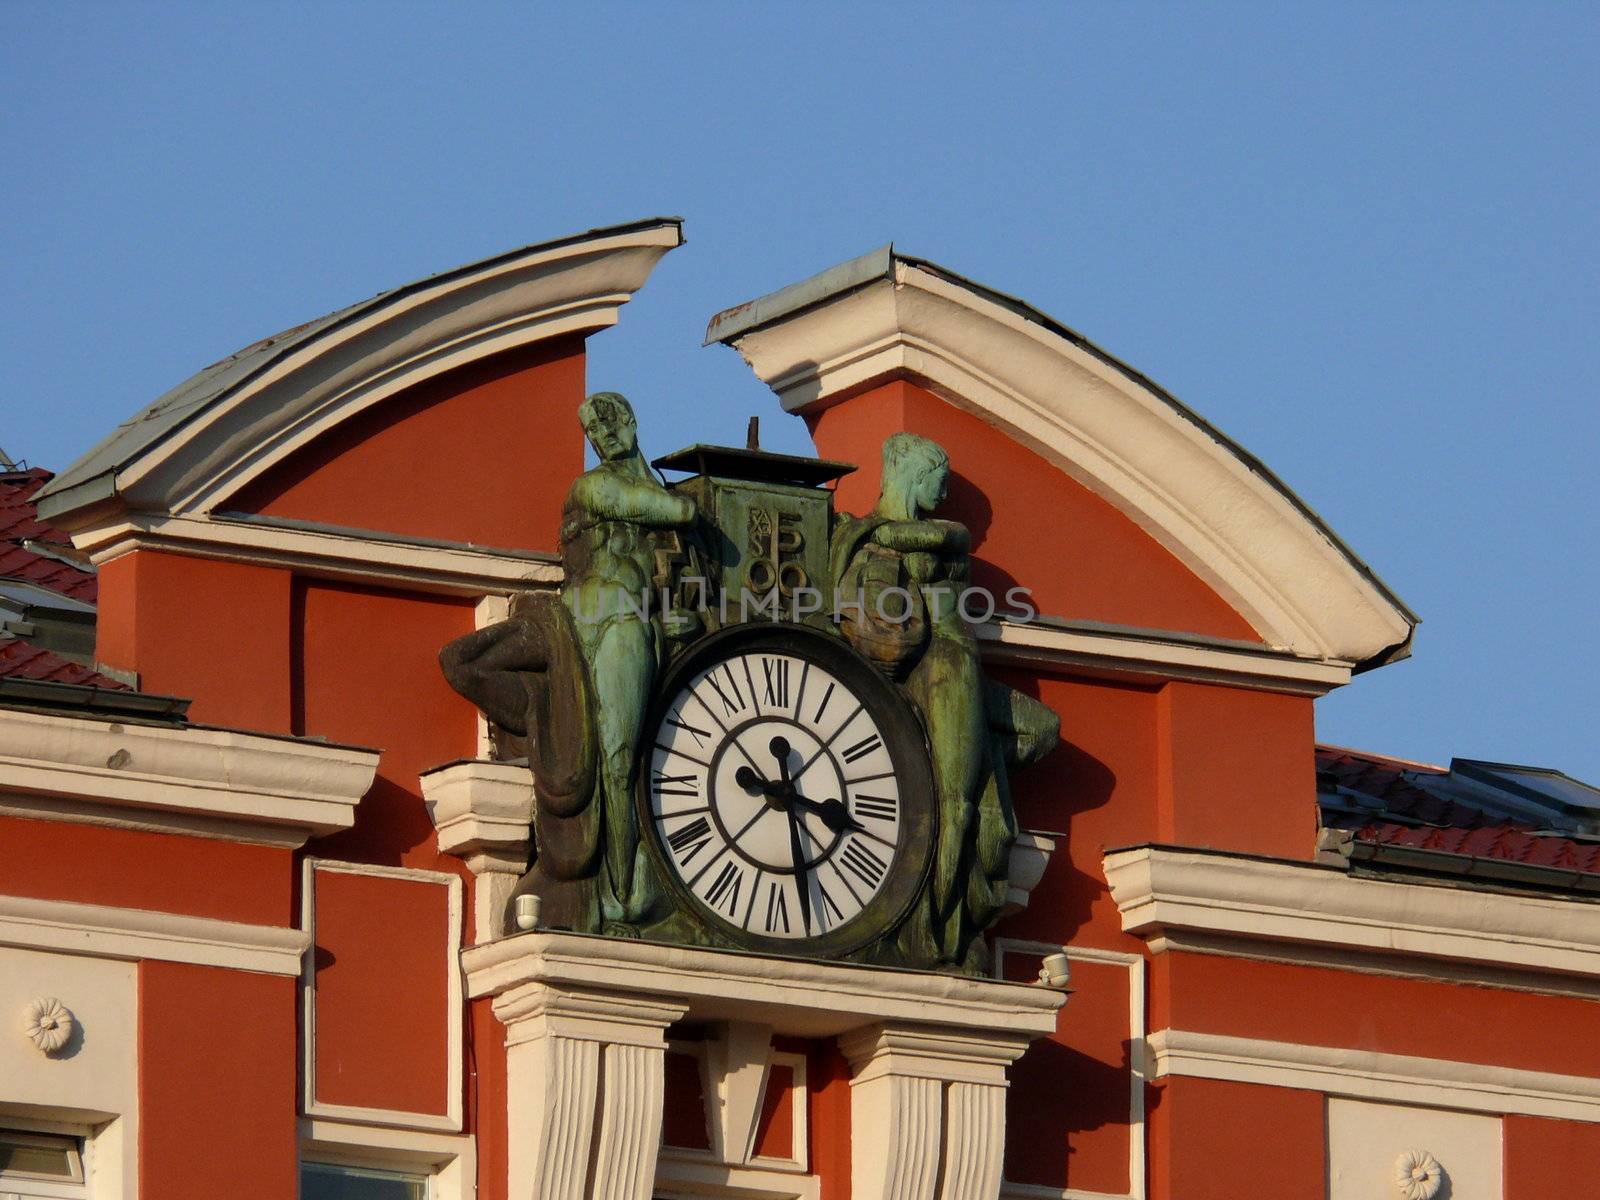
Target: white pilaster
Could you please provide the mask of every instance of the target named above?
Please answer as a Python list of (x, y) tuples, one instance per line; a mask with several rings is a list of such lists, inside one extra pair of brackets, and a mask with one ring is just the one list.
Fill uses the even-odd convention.
[(507, 1029), (508, 1109), (515, 1118), (509, 1147), (508, 1180), (511, 1200), (649, 1200), (655, 1175), (664, 1085), (665, 1029), (686, 1012), (681, 1002), (618, 994), (581, 986), (530, 982), (495, 997), (494, 1013)]
[(872, 1024), (840, 1038), (840, 1047), (852, 1065), (852, 1200), (995, 1200), (999, 1192), (1004, 1144), (1006, 1069), (1028, 1046), (1027, 1036), (895, 1023)]

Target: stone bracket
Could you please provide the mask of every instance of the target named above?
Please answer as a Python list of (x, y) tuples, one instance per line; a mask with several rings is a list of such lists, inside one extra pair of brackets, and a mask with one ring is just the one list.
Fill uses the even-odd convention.
[(851, 1066), (852, 1158), (852, 1200), (992, 1200), (999, 1195), (1004, 1154), (1006, 1070), (1028, 1047), (1027, 1037), (883, 1022), (854, 1031), (838, 1041)]

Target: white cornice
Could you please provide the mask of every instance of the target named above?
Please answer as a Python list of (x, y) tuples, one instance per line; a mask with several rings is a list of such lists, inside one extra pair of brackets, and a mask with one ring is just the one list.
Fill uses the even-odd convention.
[(710, 335), (732, 344), (791, 412), (822, 404), (873, 381), (903, 373), (924, 380), (950, 402), (997, 427), (1127, 514), (1240, 612), (1271, 647), (1345, 665), (1379, 658), (1408, 642), (1415, 620), (1278, 480), (1161, 390), (1082, 340), (980, 287), (890, 253), (879, 271), (855, 270), (838, 292), (799, 295), (793, 305), (773, 304), (770, 317), (741, 318), (716, 318)]
[(202, 727), (145, 725), (16, 710), (0, 710), (0, 811), (97, 824), (121, 824), (205, 836), (299, 847), (310, 838), (351, 827), (356, 807), (375, 777), (378, 751)]
[(1015, 664), (1048, 670), (1079, 669), (1153, 681), (1182, 679), (1319, 697), (1350, 680), (1351, 664), (1303, 657), (1294, 654), (1184, 635), (1056, 622), (1002, 621), (975, 627), (986, 660), (1001, 664)]
[(146, 910), (0, 895), (0, 945), (127, 960), (157, 960), (227, 968), (286, 976), (299, 976), (309, 936), (300, 930), (226, 921)]
[(434, 543), (403, 539), (367, 531), (294, 526), (244, 517), (217, 518), (127, 513), (74, 534), (74, 543), (100, 565), (134, 549), (167, 550), (192, 556), (289, 569), (308, 576), (353, 581), (466, 597), (510, 593), (523, 588), (556, 586), (562, 576), (560, 565), (549, 558), (460, 544)]
[(1600, 1121), (1600, 1078), (1507, 1068), (1495, 1065), (1237, 1037), (1173, 1029), (1154, 1032), (1149, 1039), (1154, 1076), (1186, 1076), (1260, 1084), (1401, 1103), (1503, 1114), (1518, 1114), (1590, 1122)]
[[(239, 515), (204, 517), (128, 513), (74, 535), (75, 544), (99, 566), (135, 549), (171, 551), (195, 556), (292, 570), (302, 575), (471, 597), (559, 586), (564, 574), (557, 558), (467, 545), (399, 538), (371, 531), (306, 526)], [(1085, 669), (1148, 680), (1185, 679), (1316, 696), (1350, 681), (1350, 664), (1198, 636), (1049, 620), (1036, 622), (992, 621), (975, 627), (986, 658), (994, 662), (1050, 669)]]
[(692, 1019), (754, 1021), (795, 1036), (832, 1036), (876, 1022), (901, 1022), (971, 1029), (990, 1037), (1014, 1036), (1025, 1041), (1053, 1031), (1065, 994), (1041, 987), (926, 972), (896, 970), (536, 930), (467, 949), (462, 956), (470, 996), (500, 995), (525, 984), (567, 984), (687, 1002)]
[(524, 858), (534, 816), (534, 783), (527, 765), (476, 759), (454, 762), (421, 774), (421, 791), (438, 835), (439, 851), (465, 858), (479, 853), (520, 850)]
[(1593, 903), (1351, 877), (1341, 868), (1158, 847), (1143, 847), (1108, 854), (1104, 861), (1106, 877), (1126, 931), (1154, 939), (1176, 939), (1187, 933), (1226, 937), (1249, 943), (1283, 943), (1337, 948), (1344, 951), (1459, 961), (1532, 972), (1577, 976), (1600, 976), (1600, 910)]
[[(663, 220), (540, 246), (447, 273), (433, 281), (404, 288), (311, 336), (230, 390), (209, 400), (203, 410), (162, 439), (135, 451), (130, 461), (113, 464), (114, 480), (99, 492), (117, 496), (116, 508), (194, 515), (218, 511), (232, 496), (293, 453), (386, 398), (461, 366), (513, 349), (564, 336), (585, 335), (616, 323), (619, 308), (642, 286), (660, 257), (683, 241), (677, 221)], [(62, 493), (50, 510), (55, 524), (73, 531), (107, 519), (103, 506)]]

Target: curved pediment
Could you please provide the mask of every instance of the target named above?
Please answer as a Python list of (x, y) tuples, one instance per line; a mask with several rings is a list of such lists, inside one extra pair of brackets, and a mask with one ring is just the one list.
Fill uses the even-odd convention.
[(1147, 378), (1028, 305), (889, 247), (712, 318), (705, 340), (734, 346), (789, 411), (817, 411), (891, 377), (916, 379), (954, 406), (996, 427), (1123, 512), (1227, 602), (1269, 646), (1326, 661), (1373, 667), (1406, 656), (1417, 619), (1365, 564), (1264, 465)]
[(615, 324), (618, 310), (644, 282), (661, 256), (682, 242), (680, 220), (659, 217), (534, 245), (416, 281), (255, 344), (188, 379), (121, 426), (42, 491), (40, 509), (72, 531), (109, 509), (192, 516), (208, 516), (298, 452), (400, 392), (496, 355), (564, 337), (578, 337)]

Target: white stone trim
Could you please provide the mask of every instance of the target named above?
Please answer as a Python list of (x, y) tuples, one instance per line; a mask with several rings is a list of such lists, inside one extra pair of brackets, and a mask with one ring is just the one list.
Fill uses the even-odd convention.
[[(618, 310), (641, 287), (662, 255), (683, 241), (677, 221), (664, 220), (530, 248), (414, 285), (304, 342), (120, 467), (114, 484), (119, 506), (150, 512), (209, 513), (292, 454), (382, 400), (466, 364), (536, 342), (597, 331), (616, 323)], [(74, 532), (102, 516), (91, 509), (54, 512), (55, 523)]]
[[(460, 878), (453, 873), (323, 859), (306, 858), (302, 865), (301, 903), (305, 966), (302, 982), (301, 1061), (301, 1111), (306, 1117), (362, 1125), (377, 1125), (412, 1130), (458, 1133), (463, 1129), (463, 1000), (460, 961), (462, 929), (462, 890)], [(448, 936), (446, 948), (447, 1004), (447, 1110), (442, 1114), (323, 1103), (316, 1099), (315, 1052), (315, 873), (320, 871), (410, 880), (446, 887)]]
[(144, 960), (176, 962), (294, 977), (300, 975), (302, 960), (310, 941), (298, 930), (146, 910), (0, 895), (0, 945), (133, 961)]
[(820, 1200), (820, 1181), (817, 1175), (780, 1169), (765, 1165), (768, 1160), (757, 1159), (755, 1165), (733, 1165), (715, 1162), (705, 1155), (663, 1146), (658, 1155), (656, 1183), (650, 1195), (667, 1200), (687, 1200), (700, 1197), (755, 1198), (769, 1200)]
[(1010, 1200), (1145, 1200), (1147, 1189), (1147, 1154), (1145, 1137), (1146, 1048), (1146, 961), (1144, 955), (1090, 947), (1063, 945), (1003, 937), (995, 939), (993, 974), (1003, 979), (1005, 955), (1010, 952), (1041, 956), (1064, 952), (1070, 961), (1122, 966), (1128, 973), (1128, 1012), (1130, 1080), (1129, 1099), (1129, 1192), (1108, 1193), (1072, 1188), (1061, 1189), (1002, 1181), (1001, 1196)]
[(1345, 662), (1307, 658), (1288, 651), (1250, 648), (1196, 637), (1164, 637), (1161, 633), (1048, 622), (995, 621), (974, 627), (986, 662), (1054, 671), (1077, 669), (1151, 681), (1181, 679), (1299, 695), (1319, 696), (1350, 681), (1351, 665)]
[(420, 775), (421, 791), (438, 834), (439, 850), (464, 858), (485, 851), (526, 845), (534, 812), (534, 785), (528, 765), (479, 759), (450, 763)]
[(527, 982), (579, 985), (687, 1002), (688, 1015), (694, 1020), (758, 1022), (772, 1026), (776, 1033), (807, 1037), (831, 1037), (875, 1022), (900, 1021), (975, 1030), (987, 1035), (1032, 1038), (1054, 1031), (1056, 1011), (1066, 999), (1062, 993), (1034, 986), (926, 972), (906, 971), (536, 930), (470, 948), (462, 954), (470, 997), (499, 994)]
[(646, 1200), (656, 1177), (664, 1096), (665, 1030), (684, 1015), (684, 1002), (640, 993), (626, 994), (535, 978), (494, 994), (493, 1012), (506, 1028), (507, 1118), (512, 1131), (507, 1162), (507, 1194), (528, 1200)]
[(1153, 1077), (1187, 1076), (1300, 1089), (1334, 1095), (1490, 1113), (1525, 1115), (1600, 1123), (1600, 1078), (1523, 1070), (1477, 1063), (1237, 1037), (1167, 1028), (1150, 1034)]
[(358, 802), (373, 780), (380, 755), (375, 751), (205, 727), (143, 724), (8, 709), (0, 712), (0, 812), (101, 824), (131, 823), (136, 827), (297, 847), (312, 837), (351, 827)]
[(421, 1170), (430, 1174), (429, 1200), (475, 1200), (477, 1164), (475, 1138), (470, 1135), (387, 1128), (322, 1119), (301, 1117), (299, 1124), (302, 1160), (406, 1171)]
[(527, 765), (478, 759), (451, 763), (421, 774), (420, 787), (436, 831), (440, 851), (462, 858), (474, 876), (474, 944), (483, 944), (501, 935), (503, 912), (512, 892), (528, 865), (534, 809), (534, 781)]
[(1158, 953), (1173, 939), (1191, 931), (1258, 942), (1307, 944), (1357, 951), (1487, 964), (1525, 971), (1580, 976), (1600, 976), (1600, 906), (1587, 902), (1351, 877), (1342, 868), (1161, 847), (1140, 847), (1106, 855), (1105, 873), (1125, 931), (1153, 938)]
[(1269, 645), (1317, 659), (1347, 663), (1364, 661), (1409, 640), (1414, 621), (1272, 477), (1149, 382), (1090, 347), (1016, 311), (980, 289), (891, 255), (877, 280), (727, 338), (790, 412), (826, 402), (855, 387), (902, 372), (924, 379), (948, 401), (998, 427), (1127, 514), (1240, 612)]
[(130, 512), (74, 532), (73, 541), (99, 567), (135, 549), (163, 550), (199, 557), (291, 570), (304, 576), (468, 597), (559, 585), (562, 571), (556, 562), (479, 547), (393, 538), (368, 531), (297, 527), (240, 516), (170, 515)]
[(852, 1200), (993, 1200), (1000, 1188), (1005, 1140), (1006, 1069), (1024, 1052), (1030, 1039), (1004, 1033), (884, 1022), (859, 1028), (840, 1038), (839, 1047), (851, 1064)]
[[(638, 1200), (655, 1179), (666, 1027), (676, 1021), (739, 1022), (801, 1037), (836, 1037), (857, 1071), (852, 1086), (853, 1195), (862, 1200), (896, 1196), (897, 1176), (871, 1174), (882, 1148), (916, 1142), (922, 1112), (910, 1100), (937, 1091), (939, 1146), (949, 1184), (942, 1200), (991, 1200), (1000, 1177), (999, 1148), (1003, 1143), (1005, 1069), (1033, 1038), (1053, 1030), (1064, 994), (1023, 984), (534, 930), (473, 947), (463, 954), (470, 996), (494, 996), (494, 1013), (507, 1027), (509, 1101), (512, 1125), (531, 1132), (512, 1148), (511, 1194), (542, 1200), (580, 1200), (590, 1139), (602, 1139), (596, 1163), (609, 1163), (604, 1139), (625, 1117), (642, 1135), (616, 1172), (600, 1171), (590, 1194), (598, 1200)], [(616, 1086), (600, 1082), (619, 1069), (630, 1080), (629, 1114), (611, 1112)], [(634, 1191), (616, 1190), (629, 1179)]]

